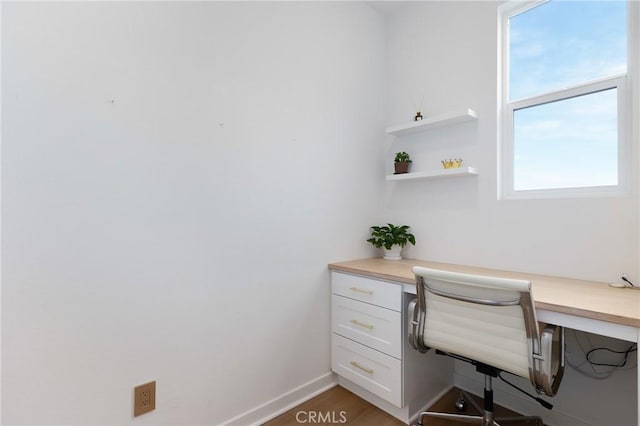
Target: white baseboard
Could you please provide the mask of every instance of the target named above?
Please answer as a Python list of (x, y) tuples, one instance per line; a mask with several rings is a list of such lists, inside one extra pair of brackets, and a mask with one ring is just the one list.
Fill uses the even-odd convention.
[(258, 406), (220, 424), (220, 426), (258, 426), (272, 419), (298, 405), (337, 385), (337, 378), (334, 373), (329, 372)]

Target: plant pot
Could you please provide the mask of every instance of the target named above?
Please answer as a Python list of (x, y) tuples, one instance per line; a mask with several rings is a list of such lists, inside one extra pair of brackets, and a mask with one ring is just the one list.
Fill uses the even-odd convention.
[(394, 163), (395, 173), (396, 174), (401, 174), (408, 173), (409, 169), (411, 163), (407, 162), (398, 162)]
[(396, 244), (397, 245), (393, 245), (391, 249), (382, 248), (384, 249), (384, 254), (383, 259), (388, 260), (398, 260), (402, 259), (401, 254), (402, 247)]

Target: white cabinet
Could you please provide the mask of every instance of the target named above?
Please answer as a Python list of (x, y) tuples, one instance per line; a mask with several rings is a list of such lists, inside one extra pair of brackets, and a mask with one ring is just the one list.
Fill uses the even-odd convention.
[(383, 281), (363, 276), (333, 271), (331, 275), (332, 289), (332, 369), (339, 377), (339, 384), (403, 421), (408, 422), (452, 384), (452, 362), (446, 357), (438, 357), (433, 354), (421, 354), (411, 348), (406, 340), (406, 306), (413, 295), (403, 292), (402, 283)]
[(345, 297), (400, 312), (401, 308), (402, 286), (363, 277), (339, 273), (332, 273), (332, 292), (336, 295)]
[(399, 359), (401, 358), (401, 312), (361, 302), (333, 294), (332, 299), (332, 332)]
[(335, 373), (350, 380), (354, 383), (398, 407), (402, 407), (401, 370), (401, 364), (400, 360), (338, 335), (334, 334), (332, 341), (332, 368)]
[(398, 407), (402, 407), (401, 371), (402, 341), (401, 304), (403, 287), (371, 279), (340, 273), (332, 273), (332, 370), (337, 373)]

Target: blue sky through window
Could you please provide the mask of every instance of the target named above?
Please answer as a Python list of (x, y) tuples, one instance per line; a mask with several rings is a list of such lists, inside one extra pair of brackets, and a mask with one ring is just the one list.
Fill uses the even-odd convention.
[[(509, 24), (509, 99), (512, 101), (538, 95), (626, 72), (627, 54), (626, 3), (621, 1), (548, 1), (511, 18)], [(514, 111), (514, 190), (563, 188), (617, 185), (618, 179), (617, 89), (613, 89)]]
[(514, 139), (517, 143), (516, 155), (514, 159), (514, 169), (518, 171), (514, 177), (514, 190), (569, 188), (616, 185), (618, 181), (617, 168), (617, 97), (616, 88), (587, 95), (516, 111), (514, 115)]
[(510, 101), (536, 95), (604, 77), (626, 72), (626, 3), (622, 1), (560, 1), (554, 0), (540, 5), (510, 19), (510, 97)]

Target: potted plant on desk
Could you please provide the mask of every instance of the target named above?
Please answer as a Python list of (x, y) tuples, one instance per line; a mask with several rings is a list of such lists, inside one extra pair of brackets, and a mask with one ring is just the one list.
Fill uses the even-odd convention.
[(408, 242), (415, 246), (415, 236), (409, 232), (409, 226), (405, 225), (398, 226), (388, 223), (387, 225), (381, 226), (371, 226), (371, 237), (367, 241), (377, 248), (384, 248), (384, 259), (389, 260), (401, 260), (401, 250)]

